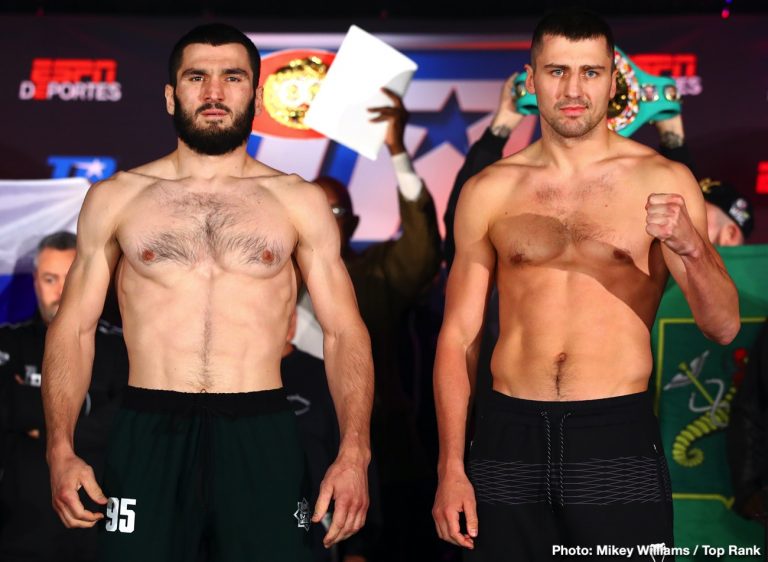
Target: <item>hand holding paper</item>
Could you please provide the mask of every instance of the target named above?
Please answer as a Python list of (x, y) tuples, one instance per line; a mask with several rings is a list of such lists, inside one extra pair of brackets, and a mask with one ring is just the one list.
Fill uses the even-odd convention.
[(392, 101), (393, 106), (382, 106), (369, 108), (368, 111), (372, 113), (379, 113), (369, 120), (374, 123), (383, 122), (388, 124), (384, 141), (392, 156), (405, 152), (404, 137), (404, 131), (409, 115), (403, 104), (401, 97), (390, 90), (386, 88), (382, 88), (383, 93)]
[(394, 105), (392, 101), (381, 89), (386, 88), (402, 98), (417, 67), (415, 63), (390, 46), (356, 26), (352, 26), (344, 40), (325, 78), (306, 115), (304, 122), (313, 129), (373, 160), (376, 158), (387, 133), (387, 119), (372, 121), (368, 109)]

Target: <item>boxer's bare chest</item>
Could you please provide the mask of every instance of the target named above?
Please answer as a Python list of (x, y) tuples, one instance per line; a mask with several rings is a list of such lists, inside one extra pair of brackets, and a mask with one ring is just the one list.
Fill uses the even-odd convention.
[(577, 265), (581, 262), (610, 265), (633, 265), (647, 257), (650, 240), (644, 229), (644, 191), (627, 178), (617, 174), (607, 173), (585, 178), (576, 178), (571, 181), (556, 181), (543, 176), (529, 178), (528, 182), (517, 187), (493, 221), (490, 230), (491, 240), (497, 252), (500, 267), (517, 267), (538, 265), (564, 266)]
[(268, 276), (270, 272), (279, 269), (289, 260), (295, 243), (295, 234), (283, 208), (271, 192), (252, 181), (238, 180), (219, 184), (214, 183), (162, 181), (148, 187), (134, 200), (119, 229), (118, 238), (125, 257), (137, 271), (149, 275), (175, 270), (224, 271), (248, 274), (254, 276)]

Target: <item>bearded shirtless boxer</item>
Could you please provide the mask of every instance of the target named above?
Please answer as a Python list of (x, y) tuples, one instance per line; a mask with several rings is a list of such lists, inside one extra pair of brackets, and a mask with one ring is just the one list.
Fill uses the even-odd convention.
[[(212, 560), (309, 560), (309, 521), (319, 522), (334, 499), (333, 521), (324, 541), (327, 547), (361, 528), (366, 514), (372, 374), (369, 338), (356, 308), (353, 290), (339, 253), (339, 232), (322, 190), (294, 176), (285, 175), (252, 159), (244, 149), (254, 115), (261, 107), (258, 52), (247, 37), (230, 26), (215, 24), (196, 28), (179, 40), (169, 60), (170, 84), (165, 87), (167, 112), (172, 115), (179, 137), (176, 152), (91, 187), (80, 214), (77, 257), (70, 272), (60, 310), (48, 333), (43, 378), (53, 504), (68, 527), (91, 527), (104, 518), (101, 534), (105, 560), (196, 561), (202, 551)], [(281, 388), (280, 359), (297, 293), (296, 260), (324, 331), (326, 366), (342, 437), (338, 456), (325, 475), (313, 513), (292, 411)], [(94, 330), (114, 271), (130, 361), (129, 389), (112, 433), (103, 483), (100, 488), (90, 467), (74, 454), (73, 429), (90, 378)], [(77, 492), (81, 487), (107, 514), (85, 509)]]
[[(534, 32), (526, 87), (537, 95), (543, 137), (522, 151), (491, 166), (467, 182), (460, 197), (455, 224), (457, 252), (448, 282), (445, 317), (439, 339), (435, 371), (435, 391), (440, 431), (439, 482), (433, 513), (440, 537), (466, 548), (466, 560), (558, 560), (559, 546), (592, 547), (590, 559), (600, 559), (594, 545), (672, 545), (671, 496), (659, 432), (646, 391), (652, 364), (649, 333), (669, 272), (681, 287), (704, 335), (724, 345), (733, 340), (740, 326), (737, 293), (718, 255), (707, 240), (705, 205), (696, 181), (684, 166), (668, 161), (649, 148), (608, 131), (606, 109), (616, 87), (611, 30), (601, 19), (589, 13), (564, 12), (545, 17)], [(481, 406), (466, 471), (464, 460), (466, 419), (471, 406), (479, 337), (489, 288), (494, 278), (499, 291), (500, 335), (492, 357), (493, 393)], [(466, 529), (460, 528), (460, 513), (466, 518)]]

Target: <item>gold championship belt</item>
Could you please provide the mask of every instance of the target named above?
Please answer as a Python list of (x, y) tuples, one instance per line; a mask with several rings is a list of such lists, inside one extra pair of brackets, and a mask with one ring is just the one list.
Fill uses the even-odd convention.
[(286, 65), (280, 68), (269, 76), (264, 84), (264, 106), (270, 117), (279, 123), (290, 128), (303, 130), (310, 129), (304, 123), (304, 116), (316, 94), (329, 67), (316, 55), (292, 60)]
[(289, 49), (275, 51), (262, 57), (261, 64), (260, 81), (263, 99), (262, 110), (255, 117), (252, 124), (252, 131), (259, 136), (268, 136), (286, 139), (290, 138), (307, 140), (325, 138), (323, 135), (306, 126), (304, 122), (304, 117), (310, 106), (335, 57), (335, 53), (317, 49)]

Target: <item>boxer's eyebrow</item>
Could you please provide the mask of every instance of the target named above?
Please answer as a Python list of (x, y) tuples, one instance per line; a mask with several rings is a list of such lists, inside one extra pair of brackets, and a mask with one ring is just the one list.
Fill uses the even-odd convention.
[[(249, 73), (245, 69), (237, 67), (223, 69), (221, 74), (225, 76), (236, 76), (244, 78), (250, 78)], [(181, 72), (181, 78), (184, 78), (192, 76), (208, 76), (212, 73), (206, 70), (197, 68), (188, 68)]]
[(189, 69), (184, 70), (181, 75), (182, 79), (183, 77), (192, 76), (198, 76), (196, 75), (204, 76), (209, 74), (208, 72), (202, 69), (193, 68), (189, 68)]
[[(544, 65), (544, 69), (557, 69), (570, 70), (570, 65), (564, 64), (549, 63), (549, 64)], [(583, 70), (605, 70), (607, 67), (603, 65), (597, 64), (587, 64), (579, 66)]]
[(237, 75), (248, 76), (248, 72), (245, 70), (241, 68), (226, 68), (222, 73), (222, 74), (229, 75)]

